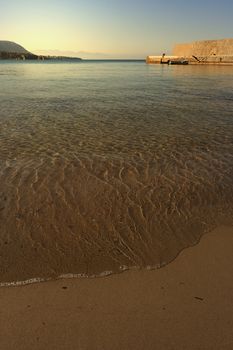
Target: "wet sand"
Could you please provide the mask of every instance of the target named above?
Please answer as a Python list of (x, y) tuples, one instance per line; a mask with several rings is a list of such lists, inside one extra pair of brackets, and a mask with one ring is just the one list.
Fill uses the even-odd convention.
[[(159, 160), (140, 160), (137, 156), (134, 161), (125, 161), (117, 159), (95, 157), (71, 159), (43, 160), (38, 164), (38, 160), (7, 162), (1, 168), (0, 185), (0, 284), (37, 278), (55, 278), (61, 275), (72, 274), (99, 275), (107, 271), (120, 272), (127, 267), (163, 266), (170, 262), (185, 248), (196, 244), (202, 235), (221, 225), (233, 224), (233, 191), (232, 180), (233, 176), (232, 157), (228, 157), (224, 167), (218, 156), (206, 155), (205, 158), (195, 155), (194, 148), (189, 144), (186, 152), (180, 147), (179, 156), (170, 148), (165, 158), (159, 151), (154, 154)], [(176, 161), (170, 161), (174, 155)]]
[(221, 227), (203, 237), (198, 245), (184, 250), (177, 259), (162, 269), (151, 271), (146, 270), (125, 272), (121, 274), (104, 278), (60, 280), (21, 287), (0, 288), (0, 349), (8, 350), (73, 349), (107, 350), (142, 349), (177, 350), (175, 349), (228, 350), (233, 349), (233, 281), (232, 277), (233, 255), (233, 227)]

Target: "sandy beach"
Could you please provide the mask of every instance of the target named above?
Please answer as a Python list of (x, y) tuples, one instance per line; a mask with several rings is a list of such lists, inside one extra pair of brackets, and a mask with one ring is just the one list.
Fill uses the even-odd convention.
[(0, 154), (0, 350), (233, 350), (233, 44), (232, 7), (229, 0), (220, 2), (146, 1), (26, 1), (7, 0), (0, 8)]
[(185, 250), (171, 263), (159, 270), (149, 271), (130, 271), (104, 278), (59, 280), (20, 287), (4, 287), (0, 289), (0, 349), (9, 350), (76, 349), (109, 349), (113, 350), (124, 349), (145, 349), (174, 350), (179, 349), (224, 350), (233, 349), (233, 281), (232, 277), (233, 255), (233, 227), (221, 227), (204, 236), (199, 244)]

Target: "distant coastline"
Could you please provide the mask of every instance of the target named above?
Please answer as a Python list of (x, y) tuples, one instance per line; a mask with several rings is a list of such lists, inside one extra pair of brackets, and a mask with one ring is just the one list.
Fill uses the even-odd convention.
[(0, 52), (0, 60), (19, 60), (23, 61), (28, 60), (38, 60), (42, 61), (53, 60), (60, 60), (58, 61), (67, 60), (78, 61), (82, 61), (82, 59), (80, 58), (69, 57), (61, 56), (39, 56), (32, 54), (23, 54), (3, 52)]
[(49, 60), (59, 60), (59, 61), (63, 60), (82, 61), (82, 59), (78, 57), (55, 56), (43, 55), (37, 55), (32, 53), (28, 51), (20, 45), (16, 43), (9, 41), (0, 41), (0, 60), (24, 60), (22, 61), (29, 60), (38, 60), (42, 61)]

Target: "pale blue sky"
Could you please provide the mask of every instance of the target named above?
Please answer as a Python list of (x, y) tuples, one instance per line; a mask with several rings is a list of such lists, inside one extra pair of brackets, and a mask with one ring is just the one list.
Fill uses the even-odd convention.
[(233, 0), (189, 0), (166, 0), (162, 1), (152, 0), (114, 0), (4, 0), (0, 0), (0, 40), (10, 40), (18, 42), (33, 52), (56, 50), (78, 52), (82, 51), (96, 53), (97, 56), (144, 58), (148, 54), (155, 54), (170, 51), (175, 43), (203, 39), (216, 39), (233, 37)]

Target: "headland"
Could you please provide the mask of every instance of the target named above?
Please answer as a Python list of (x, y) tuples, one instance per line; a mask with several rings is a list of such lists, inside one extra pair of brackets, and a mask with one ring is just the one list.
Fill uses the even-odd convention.
[(42, 60), (40, 61), (49, 60), (68, 60), (81, 61), (81, 58), (72, 57), (56, 56), (37, 55), (33, 53), (30, 52), (20, 45), (16, 43), (9, 41), (1, 41), (0, 39), (0, 60)]

